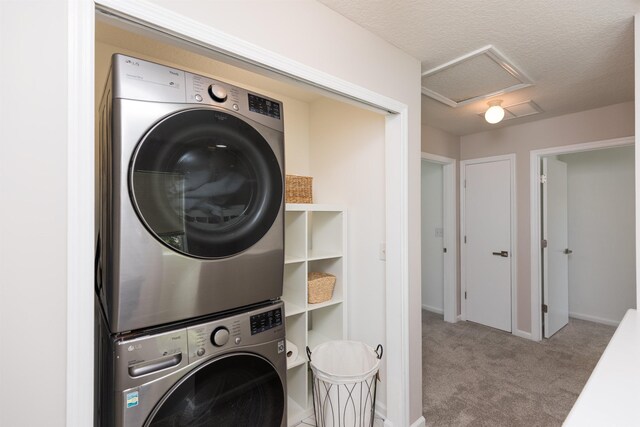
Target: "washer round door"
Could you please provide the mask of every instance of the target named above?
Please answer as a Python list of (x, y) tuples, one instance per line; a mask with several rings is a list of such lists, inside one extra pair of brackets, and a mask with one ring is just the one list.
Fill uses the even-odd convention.
[(211, 109), (183, 110), (163, 119), (147, 132), (138, 144), (131, 162), (129, 180), (131, 199), (139, 217), (155, 238), (168, 247), (186, 255), (201, 258), (223, 258), (244, 251), (260, 240), (269, 230), (282, 208), (283, 186), (283, 175), (277, 158), (269, 144), (261, 134), (247, 122), (231, 114)]
[(281, 427), (284, 417), (285, 405), (284, 386), (273, 365), (261, 357), (250, 354), (236, 354), (212, 361), (195, 370), (176, 384), (162, 399), (145, 422), (144, 427), (231, 427), (246, 426)]

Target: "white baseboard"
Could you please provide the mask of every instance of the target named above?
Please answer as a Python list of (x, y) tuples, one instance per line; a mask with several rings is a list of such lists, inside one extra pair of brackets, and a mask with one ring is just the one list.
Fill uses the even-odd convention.
[(589, 321), (617, 327), (619, 325), (620, 321), (611, 320), (602, 318), (595, 316), (587, 315), (578, 313), (574, 313), (570, 312), (569, 317), (581, 320)]
[(512, 333), (513, 335), (530, 340), (534, 340), (533, 337), (532, 333), (516, 329)]
[(434, 313), (443, 315), (444, 314), (444, 310), (443, 309), (430, 306), (423, 304), (422, 307), (423, 310), (426, 310)]
[(423, 415), (421, 417), (417, 419), (414, 423), (411, 424), (411, 427), (425, 427), (426, 425), (426, 421)]
[(460, 313), (457, 317), (457, 321), (462, 321), (462, 316)]
[(384, 427), (393, 427), (386, 419), (386, 414), (387, 410), (386, 405), (382, 404), (378, 402), (375, 409), (374, 416), (377, 419), (382, 419)]
[[(376, 404), (375, 417), (383, 420), (383, 427), (396, 427), (393, 423), (386, 418), (386, 406), (380, 403)], [(412, 423), (410, 427), (426, 427), (426, 419), (422, 416)]]
[[(422, 415), (421, 417), (416, 420), (416, 421), (412, 423), (410, 427), (425, 427), (426, 425), (426, 421), (425, 419)], [(384, 427), (396, 427), (390, 421), (385, 419), (384, 422)]]

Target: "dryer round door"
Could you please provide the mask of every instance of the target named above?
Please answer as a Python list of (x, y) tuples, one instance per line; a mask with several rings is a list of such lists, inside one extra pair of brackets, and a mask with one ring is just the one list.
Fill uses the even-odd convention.
[(281, 427), (284, 418), (285, 404), (284, 387), (277, 372), (271, 363), (261, 357), (250, 354), (236, 354), (210, 362), (195, 370), (176, 384), (157, 405), (145, 423), (144, 427), (172, 427), (179, 426), (202, 427), (208, 426), (225, 427), (252, 426), (271, 427)]
[(155, 238), (168, 247), (183, 254), (200, 258), (222, 258), (244, 251), (260, 240), (270, 229), (282, 207), (283, 187), (283, 174), (277, 158), (268, 142), (255, 128), (237, 116), (212, 109), (191, 109), (176, 113), (163, 119), (146, 133), (137, 146), (130, 165), (129, 180), (131, 199), (140, 219)]

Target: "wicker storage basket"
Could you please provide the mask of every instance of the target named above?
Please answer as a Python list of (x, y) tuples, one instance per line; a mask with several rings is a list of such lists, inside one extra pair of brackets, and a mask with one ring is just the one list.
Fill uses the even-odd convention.
[(334, 287), (335, 287), (336, 277), (328, 273), (312, 272), (308, 272), (308, 303), (313, 304), (324, 302), (329, 300), (332, 298)]
[(312, 177), (290, 175), (286, 175), (285, 188), (285, 203), (312, 203)]

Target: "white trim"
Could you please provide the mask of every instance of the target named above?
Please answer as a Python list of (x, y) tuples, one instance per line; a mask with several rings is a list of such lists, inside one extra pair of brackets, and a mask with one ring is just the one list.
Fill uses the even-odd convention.
[(532, 336), (531, 333), (524, 331), (523, 331), (519, 329), (515, 329), (513, 333), (513, 335), (530, 340), (532, 340)]
[(125, 20), (158, 30), (168, 35), (251, 65), (256, 65), (260, 68), (348, 98), (391, 113), (401, 113), (405, 105), (398, 101), (316, 69), (212, 27), (192, 19), (176, 14), (171, 11), (146, 0), (95, 0), (97, 8)]
[(602, 318), (600, 317), (571, 312), (569, 312), (569, 317), (580, 320), (588, 321), (592, 322), (616, 327), (620, 324), (621, 320), (616, 321), (616, 320)]
[(541, 226), (540, 209), (540, 188), (539, 181), (540, 177), (539, 166), (542, 157), (547, 156), (589, 151), (632, 145), (636, 142), (634, 136), (561, 146), (530, 151), (530, 236), (531, 296), (531, 336), (533, 340), (538, 341), (542, 340), (542, 321), (541, 308), (542, 300), (541, 277), (541, 238), (540, 230)]
[(426, 425), (426, 421), (424, 417), (425, 416), (420, 416), (415, 422), (411, 424), (411, 427), (425, 427)]
[[(408, 260), (409, 253), (408, 214), (408, 112), (405, 106), (402, 115), (386, 115), (385, 128), (385, 168), (388, 172), (385, 179), (386, 249), (386, 346), (397, 351), (387, 352), (387, 417), (398, 425), (409, 425), (410, 411), (409, 334), (409, 292), (408, 279), (409, 275)], [(403, 135), (400, 139), (402, 143), (397, 143), (397, 134)], [(401, 163), (399, 171), (397, 162)], [(400, 331), (395, 333), (390, 331)]]
[(442, 315), (444, 314), (444, 310), (440, 308), (435, 307), (426, 305), (427, 304), (422, 304), (422, 309), (430, 312)]
[[(425, 416), (420, 416), (419, 418), (410, 425), (410, 427), (425, 427), (426, 425), (426, 421), (424, 417)], [(381, 417), (383, 420), (383, 426), (386, 427), (395, 427), (395, 426), (392, 422), (388, 420), (383, 417)]]
[(67, 315), (66, 338), (67, 342), (66, 373), (66, 426), (93, 426), (93, 390), (93, 357), (86, 356), (93, 354), (94, 327), (93, 262), (94, 210), (94, 76), (93, 68), (94, 46), (94, 3), (81, 0), (68, 0), (67, 99), (67, 237)]
[[(394, 350), (386, 353), (387, 373), (387, 395), (388, 417), (398, 425), (408, 425), (410, 416), (409, 311), (409, 237), (408, 232), (409, 202), (408, 185), (409, 157), (408, 109), (405, 104), (300, 63), (188, 18), (146, 1), (108, 0), (96, 0), (97, 6), (115, 15), (149, 27), (160, 29), (165, 33), (196, 44), (212, 51), (219, 52), (246, 63), (255, 64), (262, 68), (393, 113), (385, 118), (385, 146), (386, 236), (387, 248), (386, 271), (386, 347)], [(84, 73), (94, 74), (94, 66), (83, 61)], [(92, 239), (90, 227), (84, 227), (80, 230), (86, 239)], [(82, 315), (81, 320), (86, 325), (92, 325), (94, 320)], [(90, 182), (93, 178), (93, 174), (85, 173), (82, 178)], [(68, 306), (69, 313), (80, 309), (76, 306)], [(93, 40), (93, 35), (87, 31), (82, 35)], [(75, 392), (91, 393), (85, 387)], [(93, 168), (91, 159), (89, 170)]]
[(439, 101), (453, 108), (466, 105), (477, 101), (489, 98), (525, 88), (534, 85), (532, 79), (510, 61), (498, 50), (492, 45), (488, 45), (469, 53), (461, 56), (441, 65), (426, 71), (422, 72), (421, 77), (424, 78), (460, 64), (478, 56), (484, 55), (493, 61), (507, 73), (520, 82), (514, 85), (489, 93), (477, 96), (459, 101), (455, 101), (423, 85), (421, 87), (423, 94)]
[(510, 226), (511, 240), (511, 254), (510, 258), (511, 272), (511, 333), (520, 336), (521, 331), (517, 330), (517, 294), (518, 290), (517, 281), (517, 211), (516, 188), (517, 184), (516, 179), (516, 154), (510, 154), (481, 158), (464, 160), (460, 162), (460, 235), (461, 257), (461, 313), (462, 319), (466, 320), (466, 300), (462, 297), (466, 291), (466, 275), (465, 268), (466, 247), (464, 243), (465, 229), (465, 206), (464, 202), (465, 196), (466, 165), (508, 160), (510, 163), (511, 185), (510, 191), (511, 203), (511, 222)]
[(445, 321), (453, 323), (457, 322), (457, 260), (458, 258), (456, 216), (456, 178), (457, 160), (450, 158), (429, 153), (421, 152), (421, 158), (425, 160), (443, 165), (443, 221), (444, 247), (448, 249), (444, 257), (443, 269), (444, 275), (443, 293), (444, 299), (443, 313)]
[(444, 165), (454, 163), (455, 165), (456, 159), (451, 158), (426, 152), (421, 152), (421, 158), (427, 160)]
[[(638, 195), (640, 191), (640, 149), (635, 149), (635, 198), (635, 242), (636, 278), (636, 307), (640, 309), (640, 198)], [(635, 109), (634, 116), (636, 148), (640, 146), (640, 52), (640, 12), (634, 16), (634, 50), (635, 56), (634, 61), (635, 65), (634, 69), (635, 75), (635, 98), (634, 103)]]

